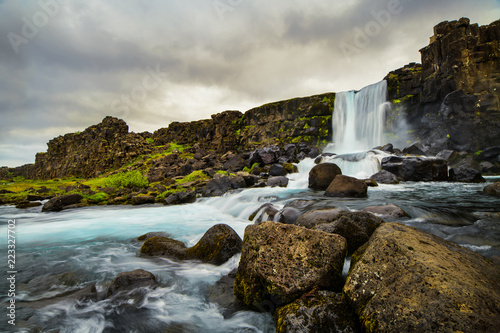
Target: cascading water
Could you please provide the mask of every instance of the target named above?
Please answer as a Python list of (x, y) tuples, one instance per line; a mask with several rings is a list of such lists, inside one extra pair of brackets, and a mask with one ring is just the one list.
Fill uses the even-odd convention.
[(374, 150), (369, 150), (373, 147), (384, 143), (383, 131), (385, 119), (385, 110), (391, 104), (386, 100), (387, 88), (387, 82), (383, 80), (377, 83), (365, 87), (358, 92), (352, 91), (336, 93), (333, 116), (333, 144), (326, 147), (325, 152), (330, 152), (338, 154), (326, 159), (339, 165), (343, 174), (358, 177), (368, 177), (380, 170), (380, 161), (387, 154)]

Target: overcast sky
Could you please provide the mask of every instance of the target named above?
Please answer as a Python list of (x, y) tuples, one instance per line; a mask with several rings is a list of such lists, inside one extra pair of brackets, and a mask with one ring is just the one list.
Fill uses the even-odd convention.
[(0, 0), (0, 165), (14, 166), (34, 162), (36, 152), (46, 151), (48, 140), (63, 134), (82, 130), (101, 121), (107, 115), (116, 116), (125, 120), (132, 132), (153, 131), (175, 121), (188, 121), (209, 118), (211, 114), (227, 110), (246, 110), (265, 103), (294, 97), (356, 89), (381, 80), (387, 73), (408, 63), (420, 61), (419, 49), (427, 45), (434, 25), (442, 21), (470, 17), (471, 23), (488, 24), (500, 18), (500, 0), (302, 0), (165, 0), (161, 1), (99, 0), (72, 1), (68, 0)]

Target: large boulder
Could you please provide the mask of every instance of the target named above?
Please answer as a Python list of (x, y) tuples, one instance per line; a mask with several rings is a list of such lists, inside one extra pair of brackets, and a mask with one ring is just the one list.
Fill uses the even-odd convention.
[(354, 254), (349, 274), (343, 290), (356, 312), (362, 325), (362, 331), (373, 332), (497, 332), (500, 322), (500, 266), (465, 248), (422, 231), (397, 223), (384, 223), (374, 232), (369, 242)]
[(262, 304), (270, 302), (276, 306), (287, 304), (316, 287), (328, 290), (338, 290), (342, 285), (342, 279), (341, 275), (346, 252), (346, 241), (342, 236), (311, 230), (293, 225), (289, 225), (275, 222), (265, 222), (259, 225), (250, 225), (245, 230), (242, 253), (236, 277), (234, 289), (235, 296), (247, 305), (262, 309)]
[(335, 220), (335, 219), (342, 210), (338, 208), (326, 208), (324, 209), (310, 210), (300, 215), (297, 219), (294, 224), (300, 226), (305, 227), (311, 229), (317, 225), (329, 223)]
[(64, 209), (65, 206), (73, 205), (79, 203), (83, 198), (83, 196), (79, 194), (66, 194), (68, 195), (63, 195), (55, 197), (54, 197), (44, 204), (42, 208), (42, 212), (56, 211), (60, 211)]
[(342, 294), (328, 291), (314, 291), (303, 296), (292, 303), (277, 309), (275, 316), (276, 320), (276, 333), (294, 333), (335, 332), (354, 333), (359, 332), (357, 319), (349, 304)]
[(373, 175), (369, 178), (380, 184), (398, 184), (399, 182), (398, 178), (393, 174), (390, 172), (386, 170), (382, 170), (378, 172)]
[(500, 182), (495, 182), (497, 183), (490, 184), (486, 186), (483, 188), (483, 192), (490, 195), (499, 196), (500, 198)]
[(463, 167), (451, 168), (449, 171), (449, 180), (451, 181), (458, 182), (475, 183), (479, 183), (486, 182), (486, 181), (482, 176), (480, 171), (470, 168), (465, 167), (461, 166)]
[(309, 173), (309, 188), (315, 190), (319, 190), (323, 191), (326, 190), (335, 177), (342, 174), (341, 170), (336, 164), (332, 163), (320, 163), (312, 168)]
[(119, 274), (114, 278), (109, 287), (107, 292), (106, 297), (109, 297), (118, 293), (122, 291), (126, 291), (137, 288), (142, 287), (148, 287), (157, 286), (158, 284), (154, 275), (147, 271), (140, 269), (135, 270), (127, 272), (123, 272)]
[(380, 218), (368, 212), (352, 212), (342, 211), (329, 223), (317, 225), (314, 229), (334, 234), (338, 234), (344, 237), (347, 241), (347, 246), (348, 254), (352, 254), (355, 250), (368, 241), (370, 237), (379, 225), (385, 222)]
[(327, 188), (325, 192), (325, 196), (334, 197), (353, 197), (362, 198), (367, 196), (367, 185), (364, 181), (356, 179), (357, 178), (341, 175), (337, 175)]
[(402, 156), (389, 156), (383, 158), (381, 164), (382, 170), (385, 170), (395, 175), (400, 179), (407, 181), (446, 181), (448, 178), (448, 169), (447, 162), (443, 159), (428, 157), (418, 157), (410, 156), (406, 157)]
[(236, 254), (241, 252), (242, 244), (242, 240), (234, 230), (229, 226), (225, 224), (217, 224), (210, 228), (203, 236), (196, 245), (186, 250), (186, 254), (191, 258), (200, 260), (204, 262), (216, 265), (221, 265)]

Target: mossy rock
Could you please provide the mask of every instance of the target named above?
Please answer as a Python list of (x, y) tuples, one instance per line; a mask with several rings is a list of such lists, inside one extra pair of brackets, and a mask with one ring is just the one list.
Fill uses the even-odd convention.
[(151, 256), (165, 256), (171, 258), (180, 260), (184, 260), (188, 258), (186, 253), (187, 247), (183, 242), (166, 237), (160, 236), (155, 236), (146, 240), (140, 249), (140, 253)]

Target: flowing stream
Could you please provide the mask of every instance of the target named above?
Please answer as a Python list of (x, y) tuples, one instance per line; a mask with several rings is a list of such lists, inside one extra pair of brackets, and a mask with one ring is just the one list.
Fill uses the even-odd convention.
[[(0, 322), (0, 332), (31, 332), (35, 327), (41, 332), (274, 332), (272, 314), (243, 310), (231, 313), (214, 302), (210, 296), (212, 287), (222, 277), (238, 266), (239, 254), (220, 267), (192, 261), (177, 262), (161, 258), (149, 258), (137, 256), (142, 242), (135, 241), (137, 237), (148, 232), (162, 231), (190, 246), (194, 245), (211, 226), (220, 223), (228, 224), (243, 238), (245, 227), (253, 223), (248, 217), (266, 202), (280, 209), (298, 199), (308, 209), (335, 207), (356, 211), (368, 206), (394, 204), (406, 210), (410, 216), (400, 222), (422, 229), (471, 249), (500, 263), (500, 199), (483, 194), (484, 184), (472, 184), (437, 182), (416, 183), (408, 182), (397, 185), (384, 185), (369, 188), (367, 199), (346, 199), (325, 197), (322, 192), (308, 190), (308, 174), (315, 161), (307, 158), (297, 165), (300, 172), (290, 175), (291, 180), (287, 188), (258, 188), (229, 193), (221, 197), (199, 199), (193, 204), (170, 206), (153, 205), (137, 207), (123, 206), (105, 206), (81, 208), (54, 213), (42, 213), (40, 207), (19, 210), (11, 206), (0, 206), (0, 249), (4, 272), (8, 271), (7, 258), (9, 220), (15, 220), (16, 253), (15, 274), (16, 326), (11, 326), (5, 313), (10, 299), (8, 293), (13, 284), (5, 278), (0, 279), (0, 294), (3, 310)], [(386, 154), (369, 148), (381, 143), (386, 83), (382, 81), (357, 93), (352, 92), (337, 94), (334, 117), (340, 125), (336, 128), (334, 152), (343, 153), (329, 157), (330, 161), (338, 163), (344, 174), (366, 178), (380, 169), (380, 159)], [(94, 285), (98, 293), (103, 294), (117, 273), (143, 268), (154, 274), (160, 283), (158, 288), (142, 288), (142, 293), (119, 301), (104, 298), (83, 300), (77, 296)], [(487, 178), (491, 182), (499, 178)]]

